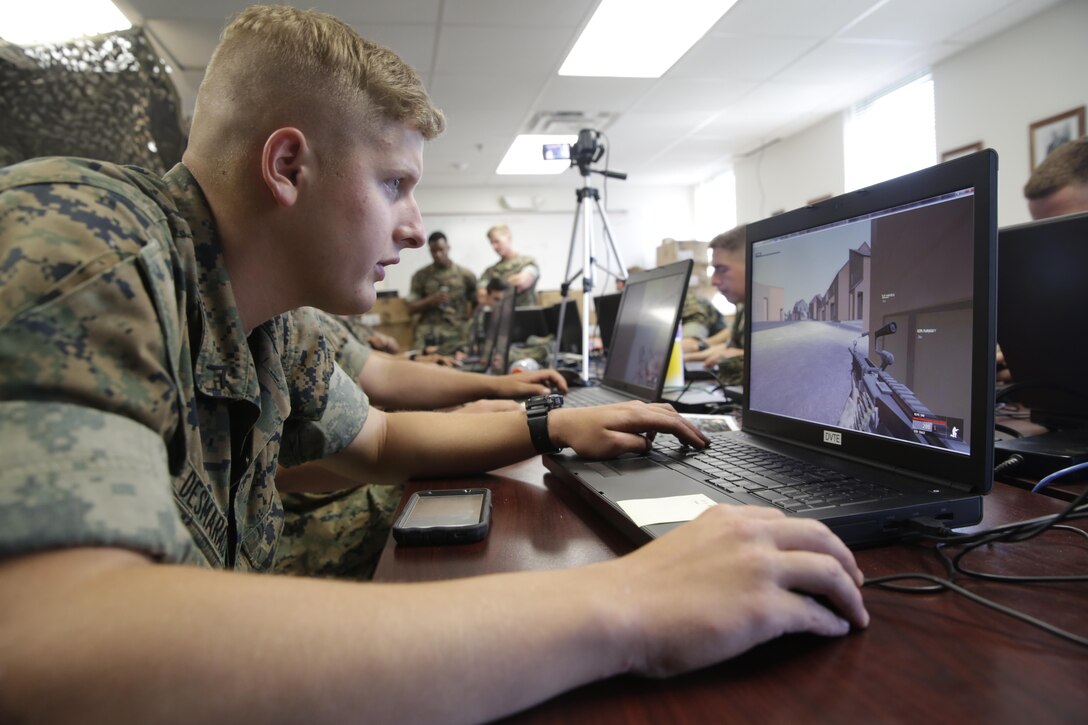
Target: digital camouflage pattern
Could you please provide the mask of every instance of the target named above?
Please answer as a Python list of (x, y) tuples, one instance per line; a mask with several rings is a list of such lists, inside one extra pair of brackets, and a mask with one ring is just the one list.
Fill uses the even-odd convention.
[(367, 399), (337, 365), (315, 319), (305, 309), (271, 319), (246, 336), (237, 312), (218, 237), (207, 202), (189, 171), (180, 163), (161, 179), (139, 168), (52, 157), (0, 169), (0, 556), (71, 546), (114, 546), (140, 550), (159, 560), (256, 571), (270, 570), (284, 514), (273, 482), (278, 463), (296, 464), (338, 452), (357, 435), (366, 416)]
[(476, 277), (470, 270), (455, 264), (445, 268), (433, 263), (415, 272), (411, 280), (409, 301), (418, 301), (445, 289), (451, 300), (443, 306), (429, 308), (422, 311), (414, 332), (413, 348), (420, 349), (430, 345), (437, 345), (439, 354), (450, 355), (459, 350), (467, 350), (471, 313), (476, 301)]
[(685, 298), (681, 314), (682, 333), (684, 337), (704, 339), (724, 329), (726, 325), (724, 316), (710, 302), (690, 289)]
[(316, 319), (337, 363), (352, 380), (356, 380), (370, 358), (372, 349), (366, 341), (372, 333), (372, 329), (360, 321), (360, 316), (343, 316), (335, 315), (313, 308), (306, 309)]
[[(391, 528), (394, 514), (403, 493), (403, 485), (364, 485), (354, 489), (325, 493), (287, 493), (282, 495), (285, 519), (274, 562), (274, 572), (283, 574), (358, 579), (370, 579)], [(353, 379), (357, 379), (369, 356), (365, 331), (354, 325), (352, 320), (313, 310), (340, 367)]]
[(395, 513), (404, 492), (404, 485), (385, 485), (367, 484), (354, 489), (327, 493), (293, 493), (284, 495), (285, 521), (274, 564), (275, 573), (307, 576), (364, 580), (371, 579), (391, 529)]
[[(486, 269), (481, 275), (477, 284), (477, 289), (486, 289), (487, 283), (492, 279), (499, 279), (505, 281), (510, 276), (532, 266), (539, 275), (539, 269), (534, 259), (528, 256), (519, 255), (509, 259), (503, 259)], [(536, 281), (534, 284), (524, 291), (518, 292), (515, 301), (515, 306), (537, 305), (537, 299), (535, 291)]]
[[(744, 355), (739, 355), (719, 361), (714, 375), (722, 385), (740, 385), (743, 381)], [(745, 315), (745, 309), (743, 305), (737, 305), (732, 324), (730, 338), (726, 347), (744, 349), (746, 328)]]

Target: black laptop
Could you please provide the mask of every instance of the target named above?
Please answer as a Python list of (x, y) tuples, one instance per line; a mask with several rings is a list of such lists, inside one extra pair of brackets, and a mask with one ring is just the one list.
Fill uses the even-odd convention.
[(580, 407), (638, 400), (651, 403), (660, 399), (684, 297), (691, 274), (692, 259), (678, 262), (634, 274), (629, 277), (623, 290), (610, 348), (600, 384), (571, 390), (565, 397), (565, 407)]
[(1002, 228), (999, 232), (998, 339), (1015, 387), (1008, 390), (1009, 397), (1030, 407), (1033, 419), (1052, 428), (1088, 427), (1088, 378), (1085, 373), (1088, 356), (1088, 324), (1084, 321), (1088, 306), (1088, 284), (1084, 278), (1088, 268), (1088, 213), (1079, 213)]
[(748, 227), (745, 395), (740, 432), (713, 434), (711, 448), (697, 452), (659, 437), (652, 452), (605, 461), (589, 461), (570, 454), (545, 457), (547, 467), (580, 490), (619, 527), (637, 541), (658, 536), (719, 501), (775, 507), (790, 515), (822, 520), (851, 547), (895, 539), (913, 529), (907, 520), (928, 517), (952, 528), (980, 522), (983, 498), (992, 482), (996, 258), (996, 153), (987, 150), (752, 224)]
[(462, 362), (462, 370), (470, 372), (479, 372), (493, 374), (505, 374), (507, 366), (513, 328), (515, 295), (509, 292), (494, 307), (490, 312), (486, 323), (487, 333), (478, 355), (471, 355)]
[(511, 340), (517, 343), (526, 342), (531, 336), (544, 337), (549, 334), (548, 325), (543, 306), (517, 306), (514, 310), (514, 319)]
[[(580, 313), (577, 303), (572, 299), (567, 299), (543, 309), (548, 334), (559, 340), (559, 352), (581, 355), (583, 339)], [(563, 319), (563, 327), (561, 337), (559, 328), (561, 312)]]
[(1013, 382), (999, 391), (999, 399), (1026, 405), (1032, 420), (1050, 429), (1044, 434), (998, 440), (995, 444), (995, 457), (1001, 461), (1015, 454), (1023, 460), (1010, 473), (1039, 479), (1063, 468), (1088, 461), (1088, 381), (1084, 373), (1084, 361), (1088, 355), (1088, 326), (1083, 313), (1088, 309), (1088, 288), (1082, 276), (1088, 265), (1088, 213), (1079, 213), (1002, 228), (999, 232), (998, 324), (997, 337)]
[(612, 335), (614, 331), (616, 318), (622, 293), (618, 292), (594, 297), (594, 302), (598, 327), (603, 347), (606, 352), (610, 349)]

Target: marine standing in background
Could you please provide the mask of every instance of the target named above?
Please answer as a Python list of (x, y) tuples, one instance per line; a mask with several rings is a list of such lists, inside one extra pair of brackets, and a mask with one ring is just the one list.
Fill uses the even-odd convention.
[(471, 271), (453, 262), (449, 255), (449, 243), (443, 232), (435, 231), (428, 237), (428, 245), (433, 263), (417, 271), (412, 277), (407, 305), (410, 313), (421, 315), (414, 332), (413, 348), (426, 349), (437, 345), (437, 354), (448, 355), (467, 348), (468, 327), (476, 297), (476, 277)]
[(493, 249), (500, 256), (500, 261), (485, 270), (480, 276), (477, 286), (477, 302), (482, 305), (486, 296), (487, 284), (491, 279), (500, 279), (512, 285), (518, 291), (514, 306), (527, 306), (537, 304), (535, 288), (539, 275), (539, 269), (535, 260), (531, 257), (517, 254), (513, 247), (511, 230), (505, 225), (497, 225), (488, 230), (487, 235)]

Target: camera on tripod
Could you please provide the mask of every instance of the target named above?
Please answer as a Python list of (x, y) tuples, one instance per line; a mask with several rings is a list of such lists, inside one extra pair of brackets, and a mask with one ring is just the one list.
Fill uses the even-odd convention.
[(573, 144), (543, 144), (543, 159), (548, 160), (554, 160), (569, 159), (571, 167), (577, 165), (586, 176), (589, 165), (598, 161), (605, 151), (605, 147), (599, 140), (601, 132), (591, 129), (583, 129), (579, 131), (577, 141)]

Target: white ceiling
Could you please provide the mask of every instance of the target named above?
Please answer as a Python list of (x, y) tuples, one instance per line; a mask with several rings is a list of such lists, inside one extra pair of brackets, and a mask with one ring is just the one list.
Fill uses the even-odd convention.
[[(692, 184), (707, 178), (763, 144), (796, 133), (831, 114), (1061, 1), (1057, 0), (741, 0), (660, 79), (561, 78), (556, 72), (597, 5), (597, 0), (309, 0), (298, 5), (328, 12), (346, 20), (364, 36), (391, 47), (417, 70), (448, 119), (447, 133), (427, 146), (425, 175), (427, 186), (534, 185), (571, 182), (567, 176), (497, 176), (493, 172), (515, 135), (527, 131), (539, 112), (611, 113), (610, 122), (598, 128), (606, 133), (610, 167), (629, 173), (629, 183)], [(173, 67), (186, 114), (191, 113), (197, 86), (226, 17), (251, 3), (241, 0), (114, 0), (133, 22), (144, 24)]]

